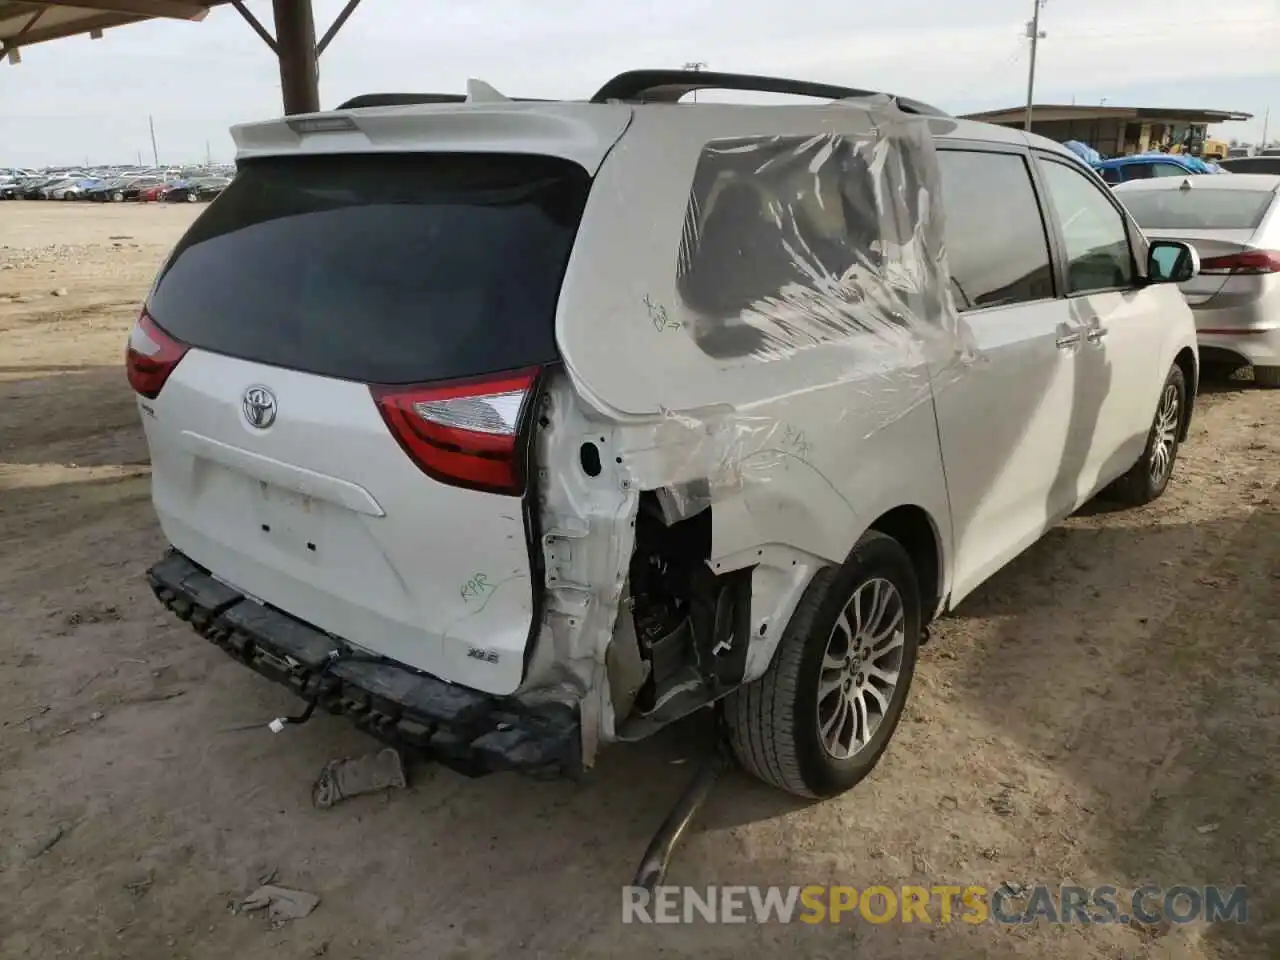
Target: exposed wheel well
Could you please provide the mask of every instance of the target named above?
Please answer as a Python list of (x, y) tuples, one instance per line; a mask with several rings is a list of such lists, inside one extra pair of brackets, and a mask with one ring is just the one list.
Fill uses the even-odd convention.
[(1195, 353), (1188, 347), (1184, 347), (1177, 355), (1174, 362), (1181, 370), (1183, 374), (1186, 388), (1185, 402), (1183, 408), (1180, 427), (1179, 442), (1185, 441), (1187, 438), (1198, 388), (1198, 373)]
[(941, 598), (942, 581), (941, 574), (941, 554), (937, 532), (929, 515), (924, 509), (913, 505), (903, 505), (887, 512), (871, 524), (871, 528), (895, 539), (911, 556), (919, 584), (924, 606), (922, 613), (926, 623), (932, 618)]

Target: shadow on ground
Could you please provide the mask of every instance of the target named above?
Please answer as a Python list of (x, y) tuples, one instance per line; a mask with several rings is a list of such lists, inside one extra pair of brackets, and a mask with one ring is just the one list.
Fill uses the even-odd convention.
[(1250, 886), (1251, 924), (1217, 924), (1205, 936), (1237, 946), (1248, 956), (1280, 956), (1280, 780), (1275, 763), (1280, 753), (1280, 517), (1276, 507), (1278, 488), (1244, 519), (1107, 528), (1059, 527), (962, 605), (960, 617), (1016, 616), (992, 644), (954, 652), (959, 663), (952, 682), (957, 699), (1088, 790), (1096, 805), (1090, 831), (1097, 839), (1089, 858), (1104, 882)]

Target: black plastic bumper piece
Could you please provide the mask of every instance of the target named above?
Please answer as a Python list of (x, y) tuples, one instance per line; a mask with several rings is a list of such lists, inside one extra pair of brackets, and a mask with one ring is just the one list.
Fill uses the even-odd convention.
[(342, 640), (278, 610), (248, 598), (220, 581), (178, 551), (171, 551), (146, 574), (155, 596), (170, 610), (233, 657), (331, 713), (347, 716), (361, 729), (385, 742), (427, 756), (471, 777), (507, 770), (539, 777), (576, 776), (581, 772), (580, 728), (576, 709), (565, 703), (528, 704), (453, 685), (396, 662), (367, 657)]

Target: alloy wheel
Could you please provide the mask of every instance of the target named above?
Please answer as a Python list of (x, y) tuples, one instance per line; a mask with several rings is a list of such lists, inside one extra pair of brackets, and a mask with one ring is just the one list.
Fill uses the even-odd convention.
[(838, 760), (849, 759), (866, 746), (887, 714), (900, 677), (905, 645), (905, 606), (899, 590), (888, 579), (874, 578), (861, 584), (848, 601), (829, 637), (820, 672), (817, 711), (820, 737), (827, 754)]
[(1155, 434), (1150, 463), (1150, 479), (1154, 485), (1159, 486), (1166, 478), (1171, 469), (1176, 449), (1180, 409), (1180, 402), (1177, 388), (1173, 382), (1165, 385), (1157, 411), (1154, 430)]

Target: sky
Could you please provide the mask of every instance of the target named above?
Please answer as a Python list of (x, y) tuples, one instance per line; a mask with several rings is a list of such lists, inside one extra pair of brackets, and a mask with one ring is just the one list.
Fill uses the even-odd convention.
[[(511, 96), (586, 98), (608, 78), (624, 70), (705, 62), (709, 69), (789, 76), (900, 93), (957, 113), (1025, 104), (1029, 54), (1025, 31), (1034, 0), (904, 0), (876, 5), (837, 0), (657, 0), (635, 5), (586, 0), (364, 0), (321, 59), (321, 103), (330, 107), (355, 94), (378, 91), (463, 91), (467, 78), (481, 78)], [(151, 161), (148, 115), (154, 117), (159, 158), (164, 164), (233, 159), (230, 125), (280, 115), (279, 76), (274, 56), (230, 6), (215, 8), (203, 23), (158, 21), (109, 30), (103, 39), (71, 38), (24, 49), (21, 65), (0, 65), (0, 166)], [(1255, 120), (1216, 127), (1217, 135), (1257, 141), (1268, 105), (1273, 109), (1270, 138), (1280, 138), (1280, 0), (1047, 0), (1042, 9), (1035, 98), (1036, 102), (1216, 108), (1254, 113)], [(343, 6), (342, 0), (314, 0), (319, 35)], [(270, 27), (270, 0), (247, 0), (249, 8)]]

